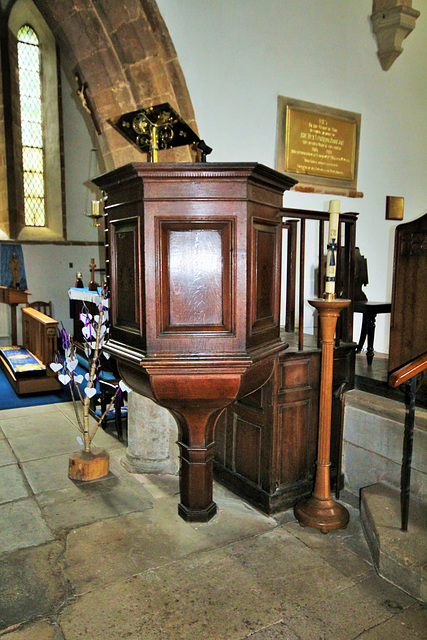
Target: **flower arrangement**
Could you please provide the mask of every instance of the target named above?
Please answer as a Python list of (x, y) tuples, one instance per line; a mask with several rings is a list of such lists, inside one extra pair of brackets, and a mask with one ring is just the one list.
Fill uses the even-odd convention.
[[(109, 300), (105, 291), (100, 300), (97, 315), (92, 315), (84, 303), (80, 318), (84, 325), (82, 331), (84, 342), (83, 348), (89, 363), (89, 370), (85, 376), (76, 373), (78, 362), (76, 355), (76, 345), (63, 327), (61, 331), (62, 343), (64, 355), (58, 354), (56, 362), (50, 364), (51, 369), (57, 373), (59, 381), (65, 386), (69, 386), (77, 423), (76, 425), (82, 436), (77, 437), (77, 440), (87, 454), (91, 452), (91, 445), (95, 435), (103, 420), (114, 404), (116, 397), (123, 392), (131, 392), (130, 388), (121, 380), (119, 382), (109, 404), (95, 425), (90, 430), (89, 409), (91, 400), (97, 393), (96, 382), (99, 373), (101, 361), (101, 354), (104, 358), (109, 359), (109, 354), (101, 352), (107, 338), (109, 330), (108, 317)], [(87, 383), (83, 394), (79, 386), (85, 378)], [(73, 389), (77, 390), (78, 397), (77, 400)], [(79, 399), (82, 410), (79, 410)]]

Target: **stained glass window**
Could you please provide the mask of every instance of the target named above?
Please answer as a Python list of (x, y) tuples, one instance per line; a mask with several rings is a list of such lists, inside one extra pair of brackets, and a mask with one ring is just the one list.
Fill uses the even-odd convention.
[(38, 37), (34, 30), (28, 25), (24, 25), (18, 32), (18, 61), (22, 148), (25, 226), (44, 227), (46, 222), (45, 209), (44, 160), (42, 121), (40, 51)]

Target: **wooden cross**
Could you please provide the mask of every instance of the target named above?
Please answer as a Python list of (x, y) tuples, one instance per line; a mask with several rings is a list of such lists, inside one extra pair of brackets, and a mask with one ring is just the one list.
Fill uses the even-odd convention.
[(98, 287), (97, 283), (95, 281), (95, 270), (96, 266), (94, 258), (92, 258), (89, 266), (91, 274), (90, 278), (89, 289), (91, 291), (97, 291), (97, 287)]
[(327, 249), (330, 250), (330, 260), (329, 265), (331, 266), (335, 266), (336, 262), (335, 261), (335, 253), (337, 249), (337, 246), (335, 238), (332, 238), (330, 244), (327, 245)]

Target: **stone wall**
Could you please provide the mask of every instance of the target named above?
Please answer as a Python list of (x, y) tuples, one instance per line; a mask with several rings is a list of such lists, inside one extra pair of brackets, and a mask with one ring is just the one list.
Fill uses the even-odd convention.
[[(99, 130), (99, 141), (106, 169), (110, 170), (132, 161), (143, 161), (147, 158), (113, 128), (110, 121), (118, 118), (121, 114), (168, 101), (197, 133), (193, 109), (183, 74), (172, 42), (155, 0), (58, 0), (33, 0), (53, 32), (60, 49), (62, 63), (74, 77), (77, 73), (86, 88), (87, 105), (91, 108), (93, 123)], [(162, 152), (161, 161), (190, 161), (194, 159), (192, 152), (187, 146)]]
[[(400, 402), (357, 390), (352, 390), (346, 394), (345, 407), (343, 461), (346, 489), (357, 495), (361, 488), (381, 482), (399, 490), (401, 471), (405, 415), (404, 394)], [(427, 410), (417, 406), (415, 414), (415, 422), (411, 480), (411, 495), (427, 502)]]

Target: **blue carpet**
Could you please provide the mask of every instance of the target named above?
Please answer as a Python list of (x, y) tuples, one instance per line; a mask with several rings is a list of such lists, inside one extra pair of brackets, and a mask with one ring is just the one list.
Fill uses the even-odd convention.
[[(0, 368), (0, 410), (26, 407), (40, 405), (67, 402), (72, 401), (70, 390), (68, 385), (55, 392), (47, 392), (34, 394), (30, 394), (18, 396), (11, 386), (2, 370)], [(86, 372), (83, 368), (77, 367), (76, 373), (84, 375)], [(87, 383), (86, 383), (80, 385), (82, 390)]]

